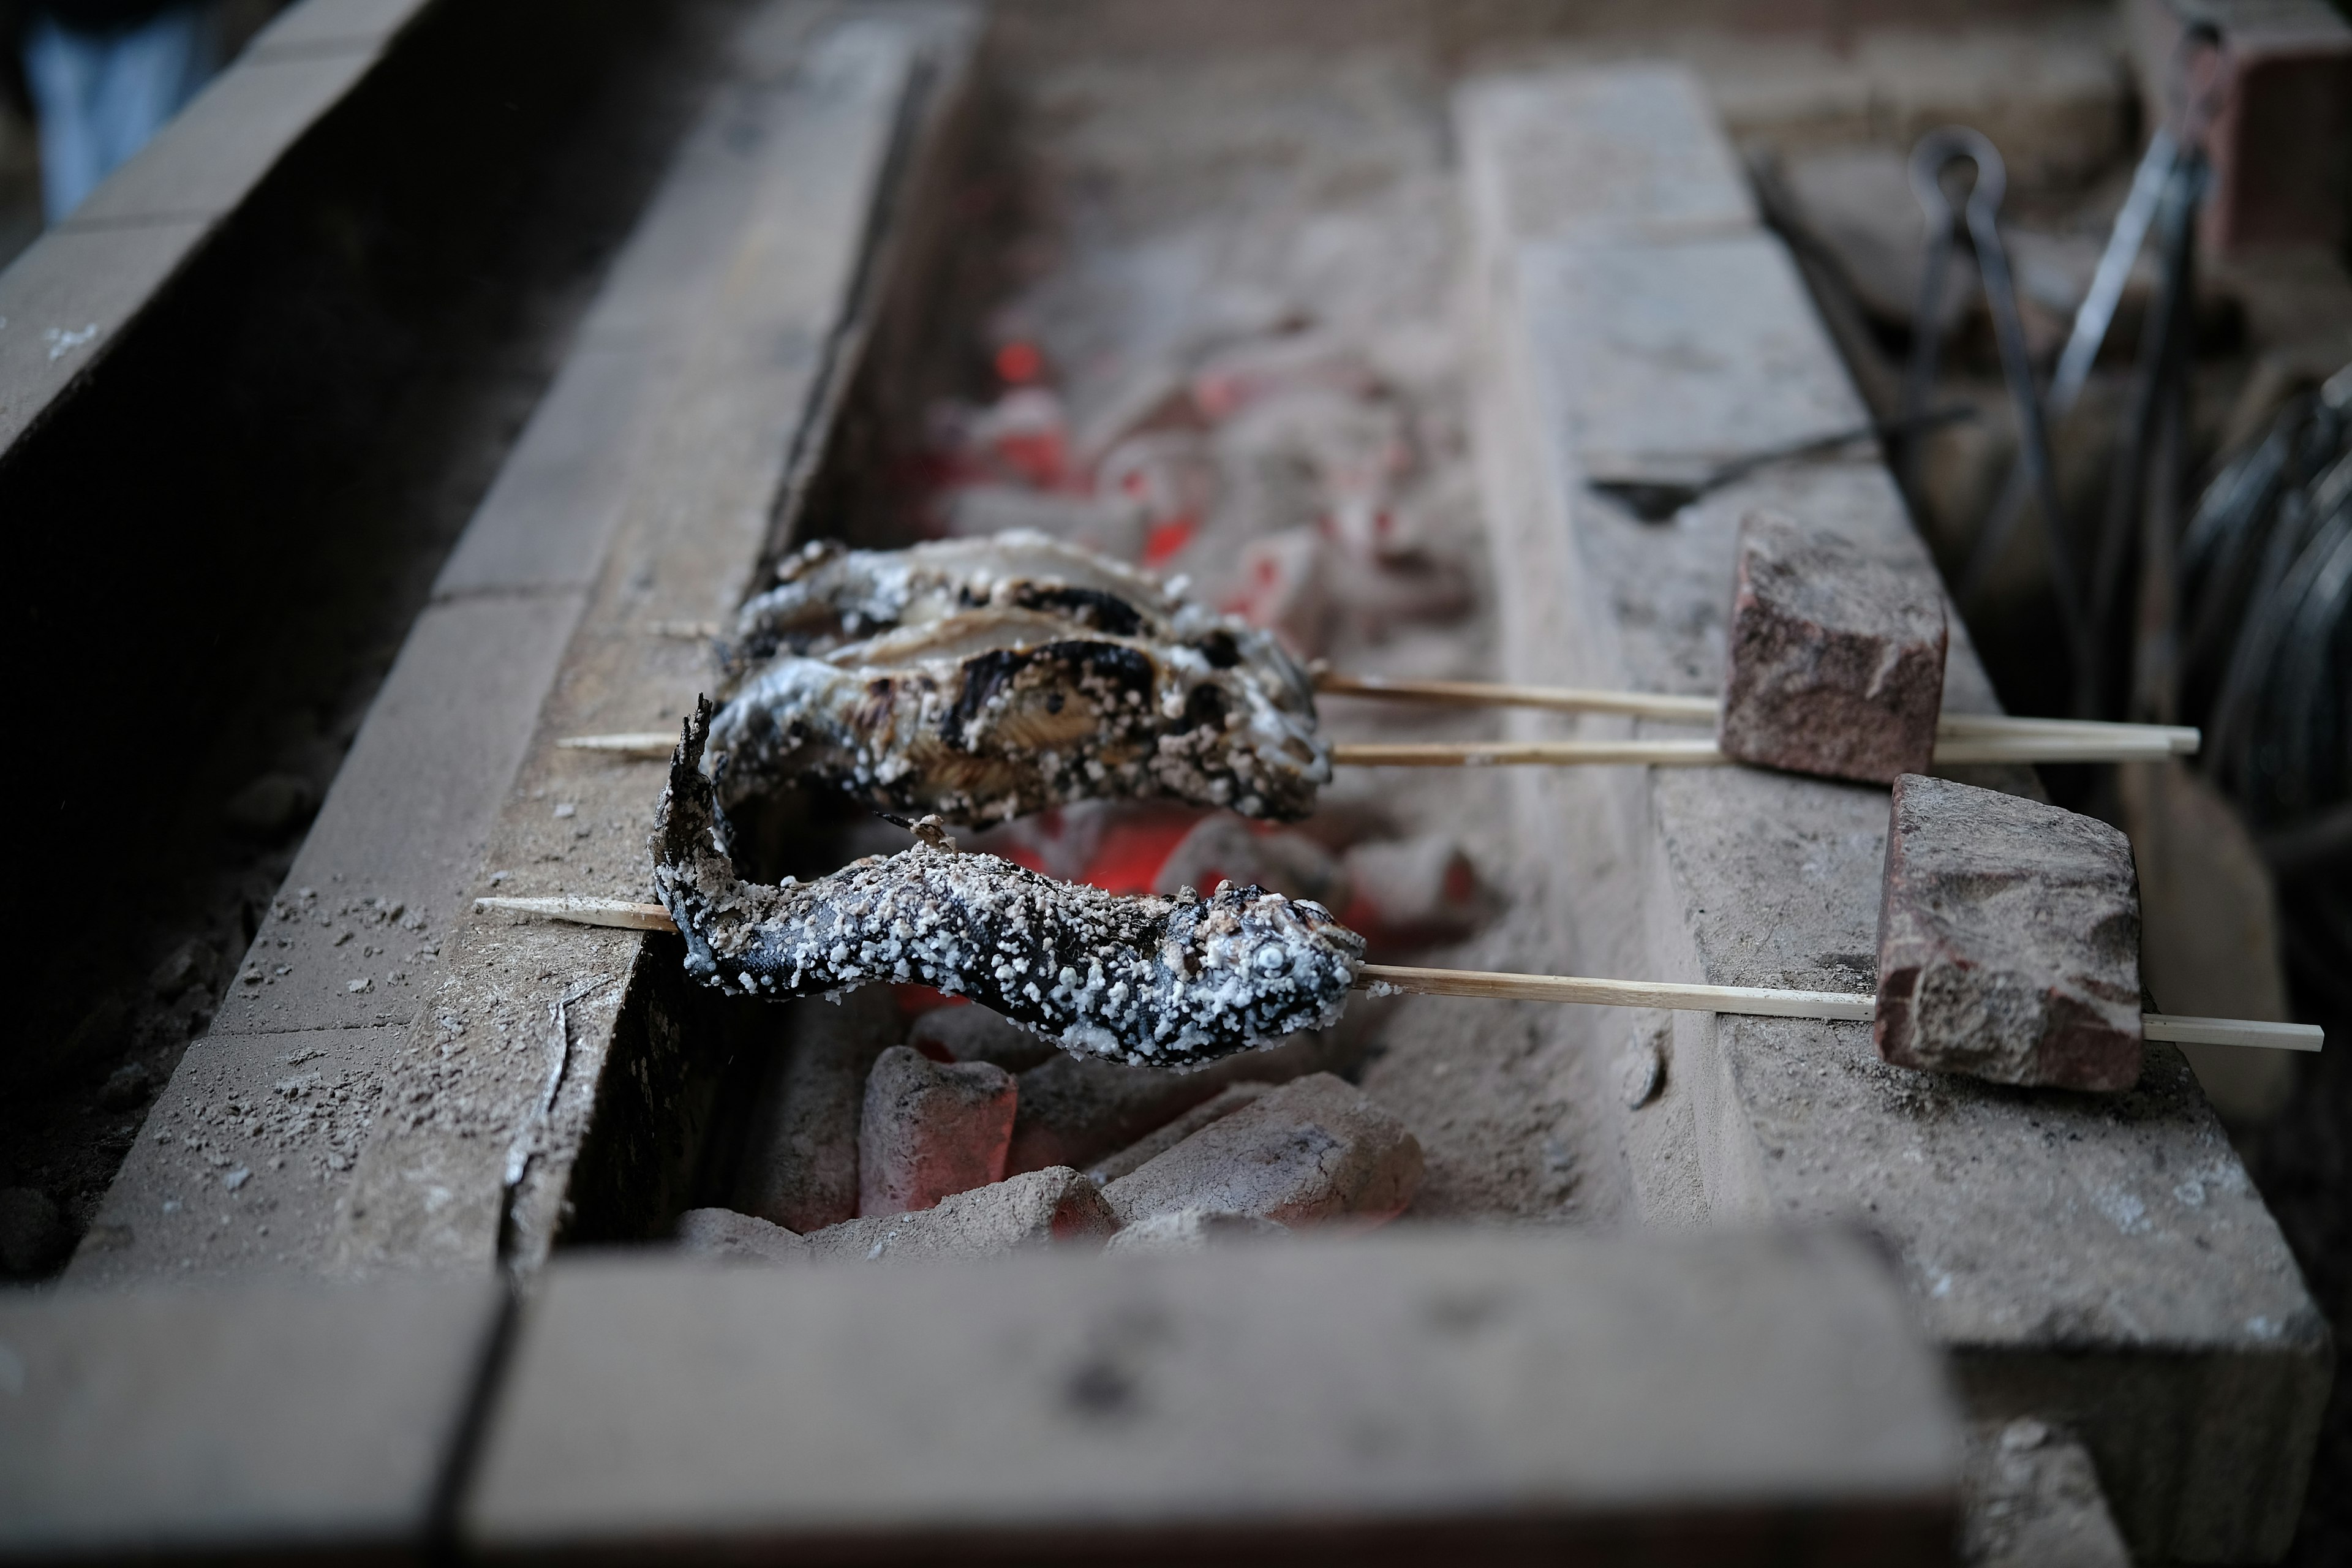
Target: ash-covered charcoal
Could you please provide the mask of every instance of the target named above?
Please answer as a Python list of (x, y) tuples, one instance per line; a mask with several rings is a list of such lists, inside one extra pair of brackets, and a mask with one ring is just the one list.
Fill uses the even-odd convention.
[(851, 551), (830, 540), (811, 542), (779, 567), (777, 585), (746, 603), (721, 653), (728, 674), (738, 680), (777, 653), (821, 656), (889, 631), (917, 628), (975, 610), (1020, 610), (1066, 623), (1072, 630), (1191, 647), (1215, 668), (1251, 663), (1276, 686), (1272, 695), (1286, 710), (1312, 717), (1311, 684), (1265, 633), (1184, 597), (1181, 578), (1171, 588), (1134, 567), (1034, 530), (1015, 529), (988, 536), (940, 541), (897, 551)]
[(1171, 798), (1283, 820), (1305, 816), (1331, 773), (1302, 672), (1261, 635), (1219, 632), (1196, 643), (1109, 634), (1040, 610), (994, 605), (960, 610), (814, 657), (777, 654), (721, 709), (711, 730), (712, 774), (726, 809), (799, 783), (846, 792), (879, 809), (965, 824), (1003, 821), (1059, 805), (1098, 797)]
[(971, 998), (1076, 1053), (1156, 1067), (1189, 1068), (1338, 1020), (1362, 955), (1363, 942), (1318, 905), (1228, 884), (1211, 898), (1124, 897), (1047, 879), (990, 855), (957, 852), (935, 823), (917, 824), (919, 842), (896, 856), (868, 858), (821, 879), (771, 887), (740, 881), (723, 847), (712, 786), (699, 766), (712, 707), (704, 701), (675, 755), (653, 838), (656, 892), (687, 940), (688, 975), (721, 990), (777, 998), (843, 990), (877, 982), (917, 983)]

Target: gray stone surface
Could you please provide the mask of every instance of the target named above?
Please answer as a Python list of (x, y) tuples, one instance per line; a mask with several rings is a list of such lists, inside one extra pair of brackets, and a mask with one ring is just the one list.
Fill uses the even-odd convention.
[(1232, 1084), (1207, 1100), (1196, 1105), (1139, 1141), (1092, 1164), (1087, 1171), (1088, 1178), (1100, 1186), (1126, 1176), (1203, 1128), (1261, 1098), (1272, 1086), (1258, 1081)]
[(691, 1271), (615, 1258), (557, 1259), (530, 1303), (463, 1514), (463, 1544), (484, 1558), (656, 1545), (674, 1557), (855, 1548), (864, 1561), (932, 1562), (955, 1552), (1090, 1562), (1155, 1547), (1183, 1558), (1263, 1562), (1402, 1556), (1435, 1561), (1608, 1551), (1627, 1561), (1944, 1563), (1949, 1556), (1960, 1443), (1937, 1368), (1866, 1248), (1826, 1235), (1622, 1242), (1538, 1230), (1504, 1236), (1431, 1232), (1117, 1259), (1052, 1256), (1009, 1265)]
[(685, 1256), (706, 1261), (750, 1264), (788, 1263), (804, 1260), (811, 1253), (806, 1241), (796, 1234), (758, 1217), (722, 1208), (705, 1207), (688, 1211), (679, 1219), (675, 1234), (677, 1250)]
[(1718, 744), (1726, 754), (1744, 762), (1860, 782), (1891, 784), (1902, 773), (1926, 772), (1933, 763), (1948, 644), (1942, 589), (1931, 575), (1895, 571), (1827, 530), (1770, 512), (1755, 512), (1743, 519), (1738, 542)]
[(1328, 1074), (1313, 1074), (1276, 1089), (1206, 1127), (1102, 1189), (1124, 1225), (1192, 1208), (1261, 1216), (1294, 1227), (1328, 1225), (1361, 1227), (1382, 1224), (1405, 1209), (1420, 1184), (1423, 1164), (1420, 1145), (1399, 1118), (1352, 1086)]
[(880, 1053), (868, 1075), (858, 1135), (859, 1214), (887, 1216), (929, 1207), (944, 1197), (1003, 1179), (1018, 1091), (1014, 1079), (1003, 1068), (985, 1062), (939, 1065), (909, 1047), (897, 1045)]
[(2141, 1071), (2139, 910), (2131, 844), (2119, 830), (2097, 819), (1955, 782), (1907, 774), (1894, 784), (1878, 933), (1874, 1043), (1884, 1059), (1908, 1068), (1968, 1074), (1994, 1082), (2105, 1091), (2129, 1089)]
[(790, 1011), (779, 1053), (761, 1086), (749, 1145), (737, 1176), (736, 1206), (803, 1235), (857, 1215), (860, 1197), (860, 1130), (868, 1074), (897, 1032), (897, 1011), (887, 987), (871, 987), (834, 1003), (814, 1000), (784, 1005)]
[[(2299, 1508), (2332, 1361), (2326, 1331), (2281, 1237), (2177, 1052), (2152, 1047), (2134, 1091), (2100, 1100), (1907, 1072), (1879, 1061), (1864, 1026), (1676, 1015), (1660, 1098), (1622, 1116), (1636, 1210), (1659, 1225), (1758, 1218), (1863, 1221), (1885, 1239), (1930, 1333), (1951, 1351), (1970, 1406), (1988, 1419), (2031, 1415), (2064, 1424), (2093, 1455), (2126, 1541), (2147, 1557), (2252, 1562), (2283, 1552)], [(1765, 506), (1831, 529), (1910, 574), (1932, 571), (1880, 466), (1851, 459), (1761, 472), (1657, 525), (1641, 524), (1581, 484), (1627, 450), (1670, 468), (1859, 416), (1858, 403), (1776, 242), (1762, 234), (1642, 244), (1563, 222), (1536, 232), (1514, 227), (1475, 92), (1460, 100), (1483, 327), (1477, 433), (1510, 680), (1697, 693), (1721, 689), (1732, 545), (1739, 517)], [(1560, 967), (1696, 981), (1853, 990), (1872, 986), (1888, 796), (1874, 789), (1753, 769), (1570, 770), (1581, 778), (1528, 777), (1519, 795), (1528, 842), (1558, 846)], [(1610, 159), (1635, 123), (1578, 116), (1581, 82), (1564, 78), (1559, 114), (1523, 113), (1519, 134), (1549, 134), (1546, 156), (1578, 164)], [(1992, 694), (1955, 617), (1941, 704), (1947, 712), (1990, 710)], [(2031, 795), (2030, 773), (1954, 769), (1968, 781)], [(1622, 721), (1586, 720), (1571, 733), (1624, 733)], [(1529, 717), (1516, 732), (1558, 735), (1559, 721)], [(1714, 136), (1702, 117), (1675, 134)]]
[(1061, 1054), (1056, 1046), (982, 1006), (968, 1004), (933, 1008), (918, 1018), (908, 1033), (907, 1043), (929, 1056), (941, 1056), (957, 1062), (985, 1061), (1017, 1074), (1043, 1065)]
[(423, 1556), (505, 1298), (494, 1278), (424, 1277), (379, 1281), (362, 1289), (266, 1279), (225, 1287), (7, 1293), (0, 1301), (0, 1557), (122, 1561), (159, 1552), (186, 1557)]
[(861, 1217), (809, 1233), (804, 1238), (812, 1257), (823, 1258), (908, 1260), (996, 1258), (1055, 1246), (1099, 1247), (1118, 1223), (1095, 1185), (1072, 1169), (1058, 1167), (1020, 1174), (992, 1184), (951, 1195), (927, 1209), (893, 1215)]
[(1119, 1229), (1104, 1247), (1108, 1255), (1196, 1252), (1213, 1245), (1289, 1236), (1289, 1226), (1262, 1216), (1208, 1208), (1187, 1208), (1152, 1215)]

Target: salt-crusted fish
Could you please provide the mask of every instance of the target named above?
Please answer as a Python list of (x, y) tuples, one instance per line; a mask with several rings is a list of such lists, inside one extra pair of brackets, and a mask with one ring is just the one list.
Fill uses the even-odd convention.
[(742, 606), (732, 637), (722, 642), (721, 656), (730, 675), (739, 679), (778, 652), (819, 656), (887, 631), (920, 626), (964, 612), (992, 608), (1032, 612), (1066, 622), (1076, 630), (1169, 644), (1190, 643), (1220, 668), (1255, 660), (1267, 663), (1267, 675), (1287, 675), (1291, 689), (1276, 694), (1286, 704), (1312, 714), (1311, 685), (1265, 633), (1201, 605), (1143, 571), (1032, 530), (1008, 530), (992, 536), (934, 542), (896, 551), (851, 551), (830, 540), (812, 542), (782, 563), (774, 585)]
[(1287, 658), (1263, 638), (1175, 642), (1091, 630), (1051, 613), (993, 605), (960, 610), (836, 647), (821, 658), (777, 653), (735, 691), (711, 727), (711, 772), (724, 809), (802, 781), (852, 794), (877, 808), (962, 823), (997, 822), (1080, 799), (1160, 796), (1286, 821), (1308, 815), (1331, 766), (1310, 705), (1289, 700), (1306, 681)]
[(1208, 898), (1121, 897), (1086, 886), (1055, 881), (989, 854), (958, 853), (936, 821), (917, 824), (919, 842), (898, 855), (868, 858), (817, 880), (772, 887), (740, 881), (726, 848), (711, 785), (699, 765), (712, 708), (704, 701), (674, 757), (653, 837), (656, 892), (686, 940), (688, 974), (719, 990), (775, 998), (825, 993), (878, 982), (919, 983), (978, 1002), (1073, 1052), (1139, 1065), (1185, 1068), (1338, 1021), (1364, 952), (1364, 942), (1316, 903), (1228, 884)]

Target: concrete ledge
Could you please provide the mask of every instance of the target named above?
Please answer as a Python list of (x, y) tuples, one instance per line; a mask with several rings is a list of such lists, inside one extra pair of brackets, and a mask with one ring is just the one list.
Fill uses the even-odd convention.
[(439, 1277), (385, 1281), (363, 1289), (265, 1282), (212, 1290), (11, 1293), (0, 1301), (0, 1555), (13, 1560), (269, 1555), (274, 1562), (359, 1554), (425, 1557), (506, 1304), (498, 1280)]
[(1829, 1235), (1616, 1243), (1523, 1231), (1507, 1237), (1426, 1234), (1230, 1248), (1178, 1258), (1039, 1258), (1004, 1266), (707, 1269), (577, 1256), (551, 1263), (530, 1308), (462, 1516), (467, 1549), (501, 1561), (581, 1550), (709, 1558), (755, 1552), (836, 1554), (864, 1562), (969, 1560), (1322, 1561), (1673, 1550), (1675, 1562), (1943, 1562), (1949, 1556), (1959, 1443), (1936, 1367), (1865, 1250)]
[[(0, 274), (0, 459), (79, 378), (92, 371), (162, 289), (308, 132), (370, 72), (394, 37), (429, 5), (432, 0), (307, 0), (281, 16), (167, 128), (114, 174), (65, 222), (38, 239)], [(135, 239), (114, 231), (142, 229)]]
[[(1626, 1120), (1638, 1210), (1654, 1221), (1853, 1221), (1883, 1235), (1933, 1337), (1962, 1356), (1962, 1386), (1981, 1416), (2048, 1416), (2080, 1435), (2135, 1552), (2162, 1559), (2260, 1562), (2284, 1552), (2293, 1531), (2330, 1375), (2329, 1338), (2289, 1252), (2178, 1053), (2152, 1048), (2141, 1088), (2119, 1098), (2017, 1090), (1887, 1067), (1860, 1026), (1682, 1015), (1672, 1021), (1666, 1093)], [(1709, 166), (1689, 145), (1721, 139), (1694, 94), (1644, 65), (1625, 74), (1654, 94), (1647, 112), (1627, 113), (1583, 71), (1465, 89), (1458, 104), (1485, 317), (1481, 463), (1498, 563), (1508, 679), (1701, 694), (1720, 690), (1735, 535), (1741, 514), (1759, 506), (1837, 530), (1906, 574), (1934, 572), (1883, 468), (1863, 458), (1763, 470), (1658, 524), (1644, 524), (1584, 488), (1601, 471), (1677, 468), (1861, 420), (1862, 407), (1778, 244), (1759, 233), (1633, 234), (1604, 190), (1591, 222), (1512, 194), (1516, 170), (1634, 163), (1690, 171)], [(1581, 770), (1594, 776), (1531, 778), (1522, 786), (1531, 840), (1573, 845), (1560, 880), (1563, 926), (1580, 933), (1570, 968), (1727, 984), (1868, 989), (1888, 806), (1885, 792), (1754, 769)], [(1992, 691), (1955, 615), (1944, 706), (1957, 711), (1992, 710)], [(1969, 772), (1973, 782), (2031, 792), (2031, 774)], [(1711, 202), (1678, 191), (1678, 206), (1723, 212), (1738, 205), (1728, 190)], [(1583, 733), (1622, 731), (1622, 722), (1586, 721)]]

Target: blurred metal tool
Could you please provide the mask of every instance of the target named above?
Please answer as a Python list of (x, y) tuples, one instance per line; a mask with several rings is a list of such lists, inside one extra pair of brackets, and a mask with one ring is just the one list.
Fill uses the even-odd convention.
[[(2168, 130), (2160, 126), (2152, 135), (2074, 321), (2044, 400), (2048, 418), (2054, 423), (2071, 411), (2097, 358), (2179, 156), (2179, 145)], [(1971, 602), (2004, 548), (2032, 489), (2027, 461), (2021, 452), (2011, 468), (1997, 502), (1979, 531), (1958, 584), (1956, 598), (1964, 605)]]
[(1959, 404), (1916, 415), (1864, 424), (1731, 458), (1691, 480), (1643, 478), (1589, 478), (1587, 486), (1622, 502), (1643, 521), (1662, 521), (1709, 493), (1761, 468), (1783, 462), (1827, 455), (1861, 439), (1899, 437), (1949, 424), (1975, 419), (1979, 411), (1973, 405)]
[[(1956, 237), (1956, 216), (1942, 183), (1943, 173), (1954, 161), (1969, 160), (1977, 175), (1965, 205), (1965, 216), (2018, 424), (2021, 456), (2042, 507), (2049, 537), (2051, 575), (2063, 632), (2074, 662), (2078, 706), (2089, 694), (2080, 689), (2091, 667), (2078, 579), (2058, 504), (2041, 404), (2027, 352), (2011, 269), (1999, 229), (1997, 214), (2007, 186), (2005, 165), (1990, 140), (1969, 127), (1951, 126), (1930, 132), (1916, 145), (1910, 162), (1910, 180), (1928, 223), (1928, 245), (1905, 399), (1906, 416), (1916, 416), (1933, 387), (1938, 343), (1934, 323)], [(1919, 493), (1919, 441), (1915, 437), (1906, 441), (1903, 466), (1905, 488), (1915, 499)]]

